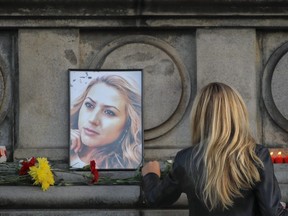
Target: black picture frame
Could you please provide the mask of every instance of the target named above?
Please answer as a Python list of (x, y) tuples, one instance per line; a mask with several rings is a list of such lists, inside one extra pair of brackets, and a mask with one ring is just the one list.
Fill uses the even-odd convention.
[(69, 77), (69, 168), (75, 170), (82, 170), (89, 165), (91, 160), (95, 160), (97, 170), (135, 170), (142, 166), (143, 162), (144, 141), (143, 118), (143, 71), (140, 69), (118, 70), (114, 70), (68, 69)]

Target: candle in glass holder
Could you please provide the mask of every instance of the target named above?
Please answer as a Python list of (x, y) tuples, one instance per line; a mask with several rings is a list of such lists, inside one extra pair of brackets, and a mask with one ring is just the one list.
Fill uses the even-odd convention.
[(279, 153), (278, 151), (278, 153), (274, 161), (276, 162), (274, 163), (283, 163), (283, 158), (281, 150)]
[(270, 156), (271, 156), (272, 163), (276, 163), (275, 162), (276, 155), (275, 157), (274, 152), (270, 152)]

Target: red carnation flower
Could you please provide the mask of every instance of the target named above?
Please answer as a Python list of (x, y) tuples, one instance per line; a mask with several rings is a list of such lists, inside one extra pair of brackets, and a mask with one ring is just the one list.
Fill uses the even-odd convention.
[(96, 164), (95, 160), (91, 160), (93, 161), (90, 161), (90, 166), (91, 172), (95, 170), (96, 170)]
[(95, 160), (91, 160), (93, 161), (90, 161), (90, 166), (91, 172), (93, 175), (92, 183), (98, 182), (99, 176), (98, 170), (96, 168), (96, 164)]
[(36, 161), (37, 160), (33, 157), (28, 161), (23, 161), (21, 162), (22, 166), (20, 169), (19, 174), (20, 175), (24, 175), (28, 174), (28, 172), (30, 168), (31, 167), (35, 165)]

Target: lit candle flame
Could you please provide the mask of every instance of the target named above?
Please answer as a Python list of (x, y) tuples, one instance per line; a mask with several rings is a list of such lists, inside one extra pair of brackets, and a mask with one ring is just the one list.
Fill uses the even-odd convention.
[(281, 155), (282, 154), (281, 150), (279, 153), (278, 151), (278, 155)]
[(270, 152), (271, 157), (273, 154), (273, 152)]

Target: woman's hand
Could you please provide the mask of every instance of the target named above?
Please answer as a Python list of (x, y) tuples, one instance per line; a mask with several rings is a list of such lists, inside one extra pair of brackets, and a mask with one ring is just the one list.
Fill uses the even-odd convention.
[(142, 171), (142, 175), (144, 176), (149, 173), (154, 173), (158, 175), (160, 178), (161, 174), (160, 169), (160, 165), (158, 161), (153, 161), (149, 162), (143, 166)]
[(82, 146), (80, 136), (80, 131), (78, 130), (72, 129), (74, 130), (71, 130), (70, 138), (71, 140), (70, 146), (70, 150), (76, 152), (74, 153), (78, 153), (81, 149)]

